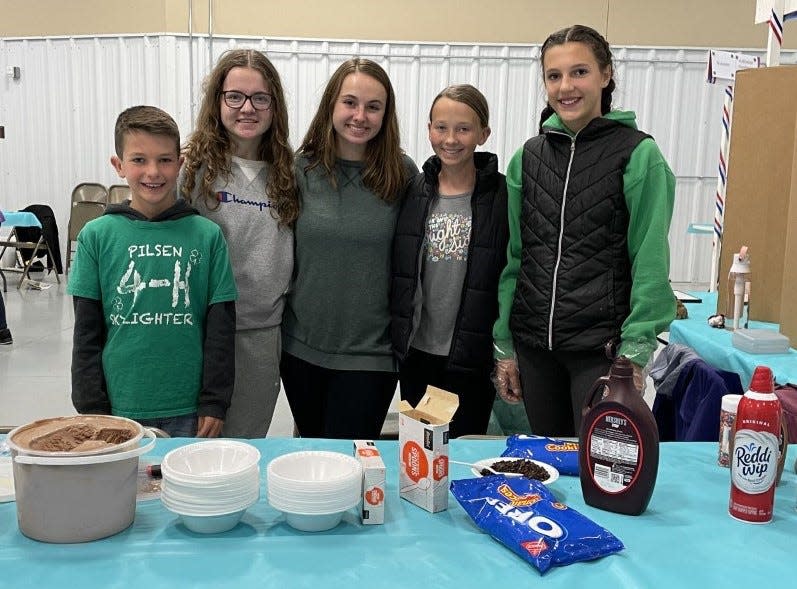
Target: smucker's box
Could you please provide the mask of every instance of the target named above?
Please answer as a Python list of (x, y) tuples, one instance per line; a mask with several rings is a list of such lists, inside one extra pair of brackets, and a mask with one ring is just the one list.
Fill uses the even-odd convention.
[(448, 460), (449, 424), (458, 406), (458, 395), (433, 387), (429, 386), (424, 396), (414, 409), (408, 402), (401, 400), (399, 407), (399, 470), (400, 474), (399, 487), (401, 497), (432, 513), (448, 509)]
[(359, 460), (363, 468), (363, 498), (361, 516), (362, 524), (384, 524), (385, 498), (385, 466), (379, 451), (372, 440), (354, 440), (353, 444), (355, 457)]

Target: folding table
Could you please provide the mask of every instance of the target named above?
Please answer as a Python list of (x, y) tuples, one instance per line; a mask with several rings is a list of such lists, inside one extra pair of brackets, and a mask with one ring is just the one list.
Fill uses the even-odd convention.
[[(42, 227), (39, 220), (32, 212), (5, 211), (0, 209), (0, 224), (4, 228), (10, 227), (11, 231), (6, 238), (0, 237), (0, 260), (7, 249), (11, 248), (15, 250), (15, 257), (20, 250), (27, 249), (33, 250), (29, 260), (21, 262), (21, 268), (13, 267), (0, 267), (0, 278), (2, 278), (4, 292), (8, 291), (4, 271), (21, 272), (21, 278), (16, 288), (20, 288), (28, 276), (30, 268), (39, 251), (46, 252), (53, 258), (49, 245), (41, 233), (37, 242), (27, 241), (18, 241), (15, 227)], [(56, 279), (60, 284), (60, 279), (56, 272)]]

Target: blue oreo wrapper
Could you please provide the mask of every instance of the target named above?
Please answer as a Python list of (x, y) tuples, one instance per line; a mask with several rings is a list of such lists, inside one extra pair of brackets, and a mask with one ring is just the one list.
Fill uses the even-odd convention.
[(541, 436), (517, 434), (510, 436), (507, 440), (507, 447), (501, 456), (506, 457), (533, 459), (555, 466), (561, 475), (579, 476), (579, 443), (575, 441), (569, 441)]
[(494, 476), (451, 481), (450, 491), (478, 527), (538, 569), (541, 574), (556, 566), (564, 566), (576, 562), (596, 559), (622, 550), (625, 546), (616, 536), (578, 512), (557, 501), (554, 495), (540, 482), (522, 477), (513, 478), (498, 475)]

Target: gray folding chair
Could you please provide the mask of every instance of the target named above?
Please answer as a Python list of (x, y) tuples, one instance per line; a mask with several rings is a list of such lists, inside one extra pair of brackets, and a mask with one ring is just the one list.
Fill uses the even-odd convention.
[(77, 201), (72, 204), (68, 226), (65, 253), (66, 262), (65, 273), (68, 274), (72, 259), (76, 249), (76, 241), (81, 229), (90, 221), (102, 215), (105, 210), (105, 203), (86, 201)]
[(106, 204), (108, 200), (108, 192), (105, 186), (101, 184), (92, 182), (85, 182), (76, 185), (72, 191), (71, 200), (73, 204), (77, 202), (94, 202)]
[(131, 199), (131, 191), (128, 185), (122, 184), (114, 184), (109, 187), (108, 192), (108, 198), (107, 200), (108, 204), (122, 204)]

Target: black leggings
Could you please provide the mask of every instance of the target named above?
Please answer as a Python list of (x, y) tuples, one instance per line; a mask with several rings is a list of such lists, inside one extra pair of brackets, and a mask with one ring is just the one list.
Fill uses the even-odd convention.
[(581, 423), (581, 416), (584, 399), (597, 378), (607, 375), (611, 364), (604, 351), (562, 352), (528, 348), (516, 343), (515, 344), (525, 407), (532, 433), (538, 435), (568, 437), (578, 436)]
[(283, 385), (299, 434), (303, 437), (349, 439), (378, 439), (396, 389), (398, 374), (394, 372), (339, 370), (323, 368), (300, 359), (283, 351), (280, 368)]
[(400, 365), (400, 389), (401, 397), (415, 407), (424, 394), (428, 384), (459, 395), (459, 405), (449, 428), (449, 436), (453, 438), (468, 434), (484, 435), (487, 430), (495, 396), (495, 389), (488, 372), (458, 372), (446, 370), (447, 357), (435, 355), (411, 348), (406, 358)]

